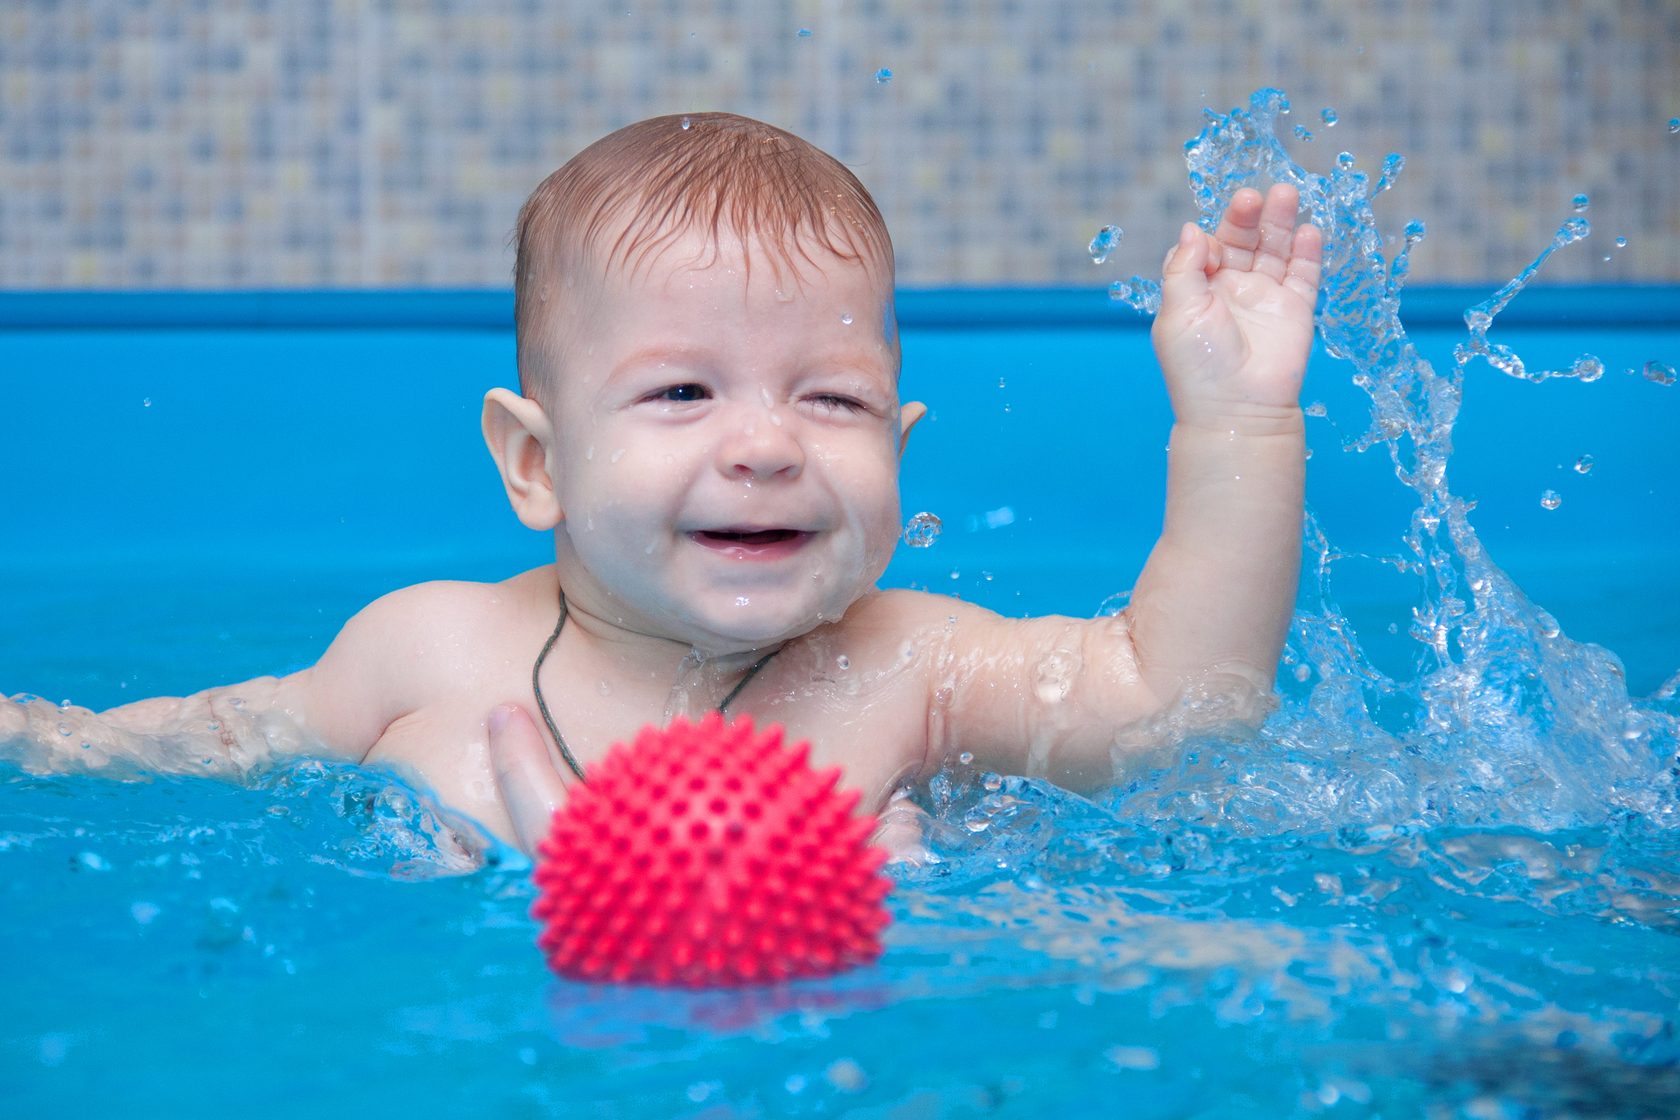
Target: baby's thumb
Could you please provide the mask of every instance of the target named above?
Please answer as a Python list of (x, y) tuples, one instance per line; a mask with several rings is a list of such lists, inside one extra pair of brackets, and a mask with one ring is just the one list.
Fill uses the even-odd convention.
[(1171, 305), (1207, 289), (1208, 238), (1200, 228), (1191, 223), (1187, 223), (1182, 227), (1178, 241), (1168, 253), (1163, 265), (1163, 280), (1162, 293), (1164, 305)]
[(565, 801), (566, 784), (550, 758), (547, 746), (524, 708), (516, 704), (504, 704), (493, 710), (488, 721), (488, 742), (491, 765), (502, 801), (513, 827), (516, 841), (524, 853), (534, 854), (538, 844), (548, 831), (554, 811)]

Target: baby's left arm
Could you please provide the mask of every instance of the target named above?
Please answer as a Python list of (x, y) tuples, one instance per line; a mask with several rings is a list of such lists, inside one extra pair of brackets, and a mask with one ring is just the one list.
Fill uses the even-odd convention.
[(1199, 724), (1230, 719), (1256, 723), (1268, 706), (1276, 665), (1293, 608), (1298, 576), (1304, 481), (1304, 426), (1298, 398), (1312, 339), (1322, 240), (1316, 227), (1296, 224), (1298, 192), (1279, 184), (1263, 199), (1255, 190), (1238, 191), (1214, 234), (1187, 224), (1164, 265), (1163, 300), (1152, 334), (1174, 410), (1164, 527), (1121, 617), (1091, 621), (1062, 618), (1009, 620), (966, 606), (950, 615), (930, 699), (930, 763), (949, 750), (968, 750), (996, 768), (1020, 767), (1074, 787), (1104, 784), (1111, 777), (1110, 750), (1170, 741)]
[(1165, 263), (1161, 306), (1152, 335), (1176, 416), (1169, 446), (1168, 487), (1163, 532), (1136, 584), (1128, 614), (1139, 670), (1150, 687), (1166, 698), (1212, 673), (1244, 679), (1262, 695), (1269, 693), (1296, 597), (1303, 506), (1305, 443), (1299, 395), (1312, 340), (1322, 238), (1315, 226), (1295, 224), (1299, 197), (1293, 187), (1277, 184), (1264, 199), (1254, 190), (1238, 191), (1213, 235), (1187, 223)]

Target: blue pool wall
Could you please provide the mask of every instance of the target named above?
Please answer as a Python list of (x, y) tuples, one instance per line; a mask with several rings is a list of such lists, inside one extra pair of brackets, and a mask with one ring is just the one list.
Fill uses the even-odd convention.
[[(0, 453), (8, 509), (0, 562), (0, 608), (116, 582), (139, 599), (173, 571), (249, 579), (335, 571), (369, 573), (344, 596), (352, 605), (414, 578), (498, 578), (551, 557), (550, 542), (515, 521), (477, 431), (484, 389), (514, 382), (510, 300), (506, 291), (261, 293), (0, 293), (0, 380), (7, 398)], [(905, 397), (927, 401), (932, 413), (913, 435), (901, 477), (904, 513), (934, 512), (945, 528), (931, 549), (900, 548), (886, 582), (951, 592), (1008, 613), (1094, 614), (1109, 596), (1128, 589), (1160, 527), (1169, 413), (1143, 318), (1110, 303), (1101, 290), (907, 290), (900, 294)], [(1591, 351), (1608, 370), (1599, 383), (1515, 381), (1479, 364), (1470, 369), (1451, 471), (1454, 491), (1477, 500), (1473, 521), (1495, 558), (1575, 634), (1631, 647), (1647, 679), (1680, 665), (1680, 391), (1623, 371), (1651, 360), (1680, 361), (1680, 287), (1540, 288), (1521, 295), (1492, 333), (1540, 367), (1560, 368)], [(1369, 414), (1345, 364), (1315, 352), (1303, 400), (1325, 402), (1329, 416), (1309, 419), (1309, 505), (1341, 548), (1375, 557), (1398, 553), (1411, 505), (1383, 451), (1351, 455), (1341, 447), (1363, 432)], [(1481, 288), (1409, 291), (1402, 314), (1420, 351), (1441, 366), (1463, 334), (1462, 310), (1487, 295)], [(1411, 588), (1377, 559), (1349, 563), (1338, 589), (1351, 600), (1393, 601)], [(1633, 635), (1625, 621), (1600, 634), (1603, 601), (1644, 603)], [(0, 667), (29, 665), (30, 637), (0, 634)], [(323, 644), (353, 605), (320, 622)], [(1545, 489), (1563, 497), (1555, 511), (1540, 506)], [(1585, 454), (1595, 461), (1585, 476), (1573, 466)]]

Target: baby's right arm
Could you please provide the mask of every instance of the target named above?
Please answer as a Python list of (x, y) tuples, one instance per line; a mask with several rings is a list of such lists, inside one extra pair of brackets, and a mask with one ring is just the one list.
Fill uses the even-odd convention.
[(0, 740), (9, 746), (6, 754), (34, 772), (101, 771), (114, 767), (120, 772), (195, 773), (226, 778), (241, 778), (252, 766), (274, 757), (302, 753), (313, 745), (305, 728), (287, 711), (286, 700), (300, 674), (284, 678), (263, 677), (235, 685), (213, 688), (189, 696), (149, 698), (100, 713), (30, 697), (0, 701)]
[(41, 698), (0, 699), (0, 754), (35, 772), (98, 771), (115, 766), (119, 772), (191, 773), (238, 779), (259, 763), (305, 753), (360, 762), (392, 721), (411, 710), (421, 686), (412, 662), (425, 659), (418, 628), (441, 585), (421, 585), (384, 596), (351, 619), (316, 665), (284, 677), (263, 677), (186, 696), (150, 698), (98, 713), (80, 707), (61, 707)]

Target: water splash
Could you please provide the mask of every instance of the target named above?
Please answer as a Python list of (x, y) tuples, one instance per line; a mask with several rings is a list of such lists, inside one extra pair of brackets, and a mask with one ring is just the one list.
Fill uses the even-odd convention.
[(910, 518), (903, 531), (903, 540), (909, 546), (915, 548), (926, 548), (931, 546), (938, 538), (942, 530), (942, 520), (936, 515), (929, 512), (920, 512)]
[[(1375, 667), (1331, 593), (1331, 569), (1340, 554), (1310, 518), (1304, 536), (1308, 567), (1287, 660), (1307, 673), (1283, 673), (1286, 704), (1268, 726), (1262, 751), (1281, 751), (1328, 779), (1324, 786), (1292, 790), (1302, 800), (1278, 819), (1336, 828), (1355, 820), (1428, 824), (1448, 820), (1556, 828), (1603, 821), (1621, 811), (1676, 821), (1675, 780), (1667, 768), (1677, 741), (1675, 721), (1631, 703), (1616, 657), (1604, 649), (1568, 640), (1551, 617), (1529, 601), (1486, 552), (1470, 524), (1471, 504), (1451, 492), (1448, 467), (1467, 366), (1478, 358), (1509, 374), (1536, 381), (1549, 376), (1598, 377), (1603, 364), (1588, 355), (1563, 373), (1528, 371), (1513, 350), (1487, 340), (1495, 319), (1553, 253), (1590, 234), (1587, 218), (1571, 216), (1529, 267), (1465, 315), (1469, 335), (1446, 370), (1438, 370), (1417, 353), (1399, 320), (1399, 296), (1407, 268), (1389, 264), (1371, 202), (1400, 169), (1392, 156), (1376, 188), (1345, 152), (1325, 175), (1307, 171), (1288, 154), (1275, 128), (1288, 100), (1277, 90), (1261, 90), (1246, 109), (1208, 115), (1204, 130), (1186, 146), (1190, 188), (1204, 228), (1212, 228), (1237, 189), (1283, 181), (1300, 189), (1303, 210), (1325, 233), (1325, 267), (1317, 325), (1327, 351), (1353, 366), (1353, 381), (1371, 398), (1371, 426), (1348, 450), (1386, 450), (1398, 481), (1416, 500), (1397, 566), (1418, 582), (1409, 635), (1416, 641), (1412, 679), (1395, 679)], [(1424, 232), (1408, 225), (1398, 265)], [(1357, 760), (1331, 744), (1359, 743)]]
[(1093, 263), (1098, 265), (1103, 264), (1118, 246), (1123, 236), (1123, 231), (1118, 225), (1105, 225), (1097, 233), (1090, 242), (1087, 250)]

